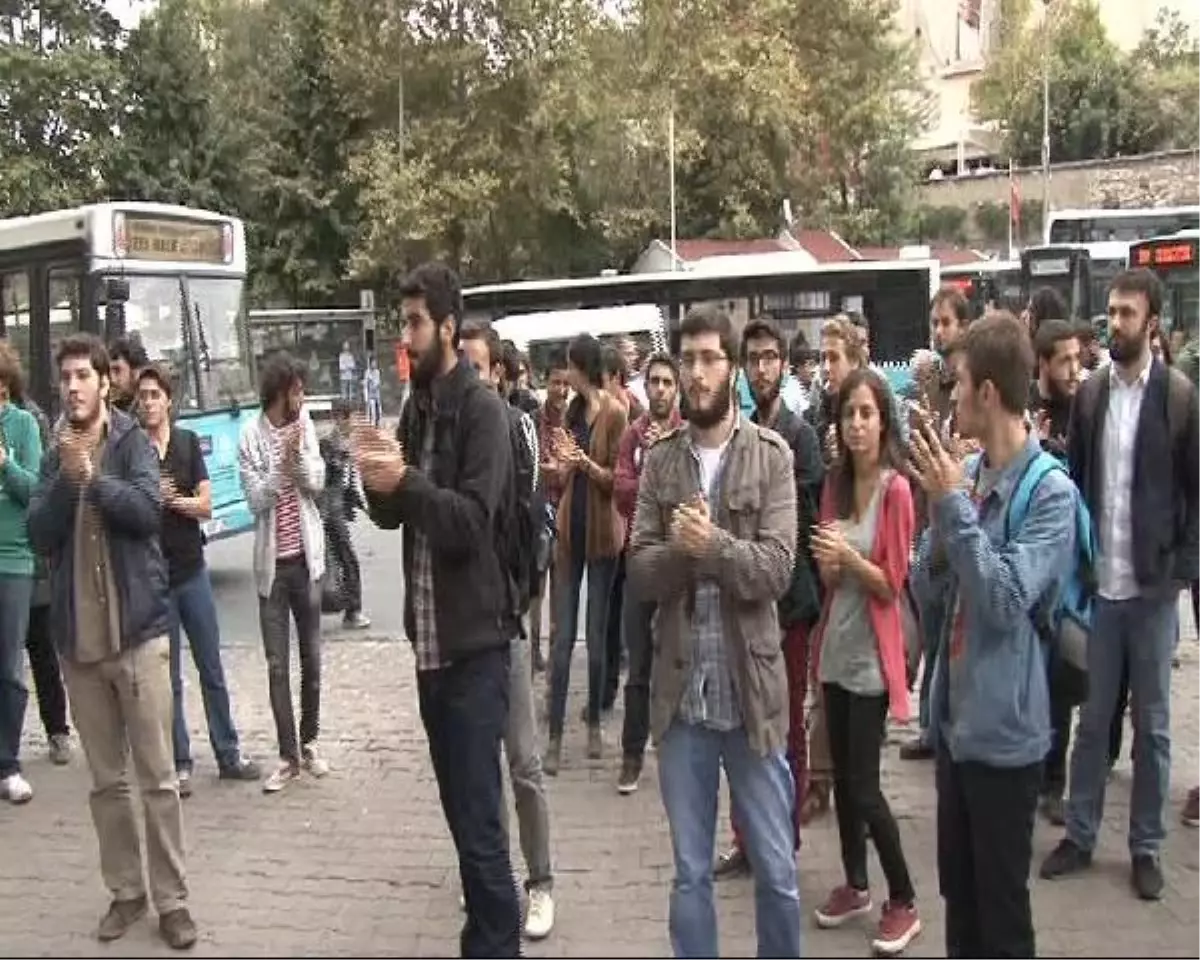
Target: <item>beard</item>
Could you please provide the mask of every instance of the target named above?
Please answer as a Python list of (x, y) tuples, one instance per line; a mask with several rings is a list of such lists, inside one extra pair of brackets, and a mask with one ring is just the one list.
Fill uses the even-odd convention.
[(689, 402), (688, 418), (690, 423), (701, 429), (708, 429), (721, 422), (729, 412), (732, 404), (732, 375), (728, 375), (713, 391), (711, 405), (702, 408), (698, 399), (689, 392), (688, 398)]
[(1116, 363), (1127, 363), (1137, 359), (1146, 350), (1150, 334), (1148, 324), (1136, 333), (1127, 333), (1114, 334), (1110, 335), (1109, 352), (1110, 358)]
[(781, 378), (772, 382), (761, 385), (751, 382), (751, 391), (754, 401), (758, 409), (763, 410), (770, 407), (779, 396), (781, 387)]
[(423, 388), (429, 387), (440, 372), (442, 361), (442, 351), (441, 344), (436, 338), (432, 345), (422, 352), (416, 354), (410, 349), (409, 353), (414, 385)]
[(652, 419), (658, 421), (665, 421), (670, 415), (674, 403), (673, 399), (664, 398), (662, 399), (653, 399), (649, 400), (649, 412)]

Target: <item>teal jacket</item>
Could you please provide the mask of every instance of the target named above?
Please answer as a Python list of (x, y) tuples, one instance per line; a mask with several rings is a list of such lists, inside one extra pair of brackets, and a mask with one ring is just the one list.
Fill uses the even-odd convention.
[(27, 513), (31, 495), (37, 483), (43, 450), (39, 427), (34, 416), (12, 403), (6, 403), (0, 411), (0, 443), (4, 451), (4, 461), (0, 469), (0, 575), (17, 576), (32, 576), (34, 572), (34, 555), (28, 538)]

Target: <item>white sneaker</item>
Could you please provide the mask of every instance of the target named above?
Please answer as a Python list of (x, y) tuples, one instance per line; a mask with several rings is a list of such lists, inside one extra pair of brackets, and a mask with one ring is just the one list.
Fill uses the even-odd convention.
[(555, 908), (553, 899), (549, 890), (536, 888), (529, 891), (526, 918), (524, 928), (524, 935), (531, 940), (541, 940), (548, 936), (553, 927), (555, 918)]
[(264, 781), (262, 789), (264, 793), (273, 793), (281, 791), (291, 783), (299, 778), (300, 770), (287, 761), (283, 761), (275, 771)]
[(17, 805), (29, 802), (33, 796), (33, 790), (28, 781), (19, 773), (14, 773), (0, 781), (0, 797), (7, 799), (11, 803)]
[(302, 761), (305, 769), (313, 776), (317, 778), (324, 778), (330, 771), (330, 764), (317, 753), (316, 744), (309, 743), (302, 748)]

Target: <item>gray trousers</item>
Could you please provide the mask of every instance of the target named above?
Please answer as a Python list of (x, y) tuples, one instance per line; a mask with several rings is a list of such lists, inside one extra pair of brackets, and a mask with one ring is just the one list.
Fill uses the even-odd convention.
[[(280, 758), (295, 765), (301, 762), (301, 747), (315, 742), (319, 732), (320, 695), (320, 585), (311, 580), (306, 562), (300, 558), (278, 561), (270, 597), (259, 599), (260, 625), (268, 671), (269, 695), (276, 727)], [(300, 667), (300, 719), (298, 739), (290, 682), (290, 640), (292, 619), (296, 622), (297, 644)]]
[[(518, 638), (511, 642), (509, 708), (505, 744), (517, 815), (520, 845), (528, 872), (527, 889), (548, 889), (552, 887), (549, 814), (544, 783), (533, 692), (531, 648), (530, 640)], [(509, 831), (506, 814), (504, 827)]]

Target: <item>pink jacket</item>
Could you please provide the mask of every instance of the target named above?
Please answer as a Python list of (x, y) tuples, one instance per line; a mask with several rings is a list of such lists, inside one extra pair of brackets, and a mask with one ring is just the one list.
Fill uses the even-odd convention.
[[(871, 595), (868, 600), (871, 623), (877, 639), (882, 673), (889, 700), (890, 713), (897, 720), (908, 720), (910, 713), (906, 676), (905, 640), (902, 626), (900, 600), (908, 575), (915, 520), (913, 499), (909, 483), (900, 472), (892, 472), (884, 491), (870, 560), (882, 570), (894, 594), (892, 601), (882, 601)], [(820, 619), (815, 632), (812, 659), (812, 675), (818, 677), (821, 643), (834, 592), (827, 591)], [(823, 492), (820, 509), (820, 522), (836, 519), (831, 484), (827, 479)]]

